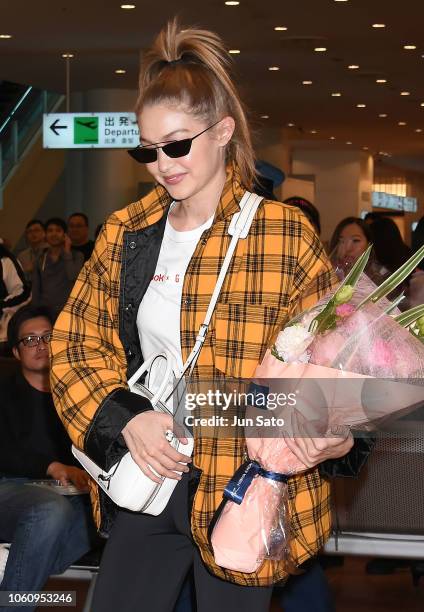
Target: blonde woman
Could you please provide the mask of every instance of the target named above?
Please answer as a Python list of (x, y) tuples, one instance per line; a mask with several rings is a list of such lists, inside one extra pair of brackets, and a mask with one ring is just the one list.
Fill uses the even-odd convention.
[[(126, 382), (147, 355), (164, 346), (174, 354), (174, 371), (178, 373), (191, 350), (204, 317), (230, 239), (228, 227), (242, 197), (254, 180), (254, 157), (246, 115), (229, 71), (230, 59), (220, 37), (206, 30), (180, 29), (174, 21), (161, 32), (142, 62), (136, 111), (140, 128), (140, 146), (130, 154), (145, 165), (158, 184), (151, 194), (112, 215), (101, 230), (93, 255), (80, 274), (69, 300), (55, 327), (52, 345), (53, 363), (52, 386), (58, 411), (74, 443), (107, 470), (129, 449), (143, 473), (156, 482), (158, 475), (179, 480), (166, 509), (157, 517), (117, 509), (98, 489), (91, 490), (95, 515), (100, 531), (110, 535), (104, 552), (92, 612), (172, 611), (187, 573), (193, 568), (198, 612), (241, 610), (258, 612), (268, 610), (273, 584), (288, 578), (287, 563), (266, 561), (255, 574), (228, 571), (216, 565), (208, 538), (208, 527), (222, 498), (223, 488), (243, 461), (244, 441), (207, 437), (196, 438), (192, 461), (169, 446), (164, 433), (173, 426), (171, 417), (152, 411), (149, 401), (129, 393)], [(308, 287), (314, 301), (334, 284), (329, 262), (312, 227), (296, 208), (264, 200), (256, 213), (248, 238), (239, 242), (193, 377), (212, 378), (215, 374), (249, 379), (277, 330), (296, 307), (299, 295)], [(293, 554), (298, 565), (317, 553), (330, 531), (329, 486), (315, 466), (320, 462), (345, 455), (353, 444), (351, 437), (321, 440), (317, 446), (311, 438), (292, 443), (309, 470), (289, 480), (293, 538)], [(183, 469), (182, 477), (174, 472)]]

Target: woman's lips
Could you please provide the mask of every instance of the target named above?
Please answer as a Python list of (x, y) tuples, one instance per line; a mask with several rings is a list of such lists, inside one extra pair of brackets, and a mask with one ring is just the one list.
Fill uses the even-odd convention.
[(173, 185), (177, 184), (182, 181), (186, 174), (184, 173), (179, 173), (181, 174), (172, 175), (164, 177), (164, 180), (166, 184)]

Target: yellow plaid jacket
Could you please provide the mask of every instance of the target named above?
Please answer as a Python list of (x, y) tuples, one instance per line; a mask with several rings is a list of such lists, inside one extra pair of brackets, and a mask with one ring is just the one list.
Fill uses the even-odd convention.
[[(126, 450), (120, 432), (128, 420), (147, 407), (140, 405), (141, 398), (128, 392), (126, 380), (142, 360), (135, 321), (139, 303), (154, 272), (165, 219), (170, 200), (166, 190), (158, 187), (146, 197), (113, 214), (104, 224), (91, 258), (82, 269), (67, 303), (56, 323), (51, 344), (52, 360), (51, 383), (56, 408), (73, 442), (103, 467), (109, 468)], [(315, 302), (334, 285), (334, 277), (322, 245), (308, 222), (298, 209), (277, 202), (263, 201), (257, 212), (247, 239), (240, 240), (227, 275), (195, 373), (199, 378), (212, 378), (217, 371), (227, 376), (248, 379), (278, 331), (299, 303), (299, 298), (308, 288), (309, 302)], [(243, 585), (265, 586), (287, 578), (287, 563), (266, 560), (257, 573), (247, 574), (223, 569), (215, 564), (207, 533), (214, 514), (222, 499), (223, 489), (243, 461), (244, 439), (229, 440), (202, 436), (195, 440), (193, 463), (202, 471), (192, 507), (192, 534), (206, 565), (216, 576)], [(228, 168), (227, 178), (212, 226), (204, 232), (191, 259), (184, 279), (181, 308), (181, 342), (183, 361), (188, 357), (204, 317), (229, 243), (228, 227), (244, 192), (234, 168)], [(330, 516), (329, 483), (321, 478), (316, 468), (291, 478), (288, 484), (294, 559), (298, 565), (319, 551), (330, 532)], [(105, 530), (111, 503), (103, 494), (100, 503), (98, 489), (93, 485), (91, 493), (97, 527)]]

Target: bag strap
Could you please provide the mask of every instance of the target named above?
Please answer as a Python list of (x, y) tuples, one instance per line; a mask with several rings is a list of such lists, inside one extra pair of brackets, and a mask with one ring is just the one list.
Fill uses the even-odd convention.
[(204, 320), (200, 328), (193, 348), (183, 367), (182, 376), (190, 369), (190, 374), (192, 372), (204, 343), (211, 319), (229, 267), (239, 239), (245, 239), (248, 234), (257, 209), (263, 198), (250, 192), (246, 191), (240, 202), (240, 212), (234, 214), (230, 223), (228, 231), (232, 238), (221, 268)]

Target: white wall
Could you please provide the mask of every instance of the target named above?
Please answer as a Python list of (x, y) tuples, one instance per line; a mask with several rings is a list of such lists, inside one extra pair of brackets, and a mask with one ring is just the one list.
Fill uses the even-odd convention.
[(364, 208), (371, 208), (370, 194), (372, 185), (372, 157), (357, 151), (299, 150), (295, 149), (292, 154), (292, 175), (313, 175), (315, 179), (315, 198), (314, 203), (321, 214), (322, 236), (323, 241), (329, 240), (335, 227), (340, 220), (348, 216), (358, 216)]
[(294, 176), (287, 177), (282, 186), (281, 193), (281, 199), (284, 200), (290, 197), (295, 197), (295, 196), (303, 198), (313, 203), (315, 202), (315, 180), (308, 180), (297, 178)]

